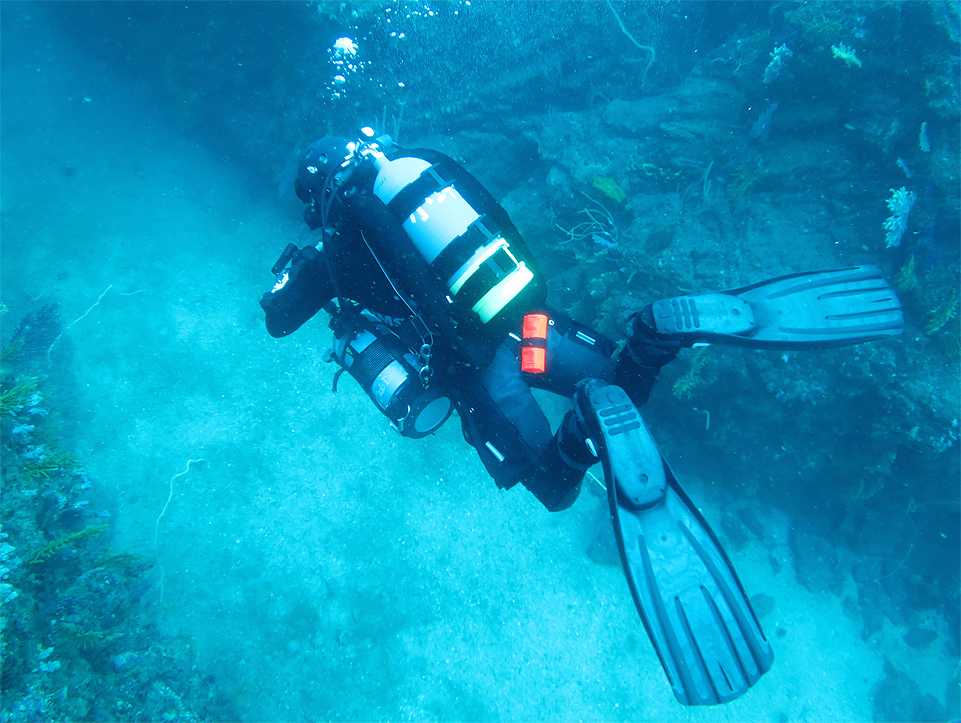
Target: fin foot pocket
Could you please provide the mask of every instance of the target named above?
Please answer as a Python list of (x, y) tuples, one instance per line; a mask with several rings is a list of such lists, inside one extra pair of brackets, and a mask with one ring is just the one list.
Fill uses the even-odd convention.
[(633, 509), (641, 509), (652, 506), (663, 498), (666, 482), (660, 460), (660, 455), (639, 414), (627, 394), (619, 387), (598, 382), (583, 387), (587, 400), (579, 389), (578, 398), (583, 409), (582, 413), (595, 440), (607, 453), (601, 457), (609, 483), (613, 480), (613, 485), (623, 503)]

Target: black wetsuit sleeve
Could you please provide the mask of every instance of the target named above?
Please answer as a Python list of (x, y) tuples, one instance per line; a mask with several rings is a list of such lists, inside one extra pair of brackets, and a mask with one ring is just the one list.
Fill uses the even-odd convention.
[(294, 255), (288, 278), (286, 282), (262, 296), (260, 303), (265, 312), (267, 332), (274, 337), (283, 337), (296, 330), (334, 297), (333, 283), (323, 253), (312, 247), (305, 247)]

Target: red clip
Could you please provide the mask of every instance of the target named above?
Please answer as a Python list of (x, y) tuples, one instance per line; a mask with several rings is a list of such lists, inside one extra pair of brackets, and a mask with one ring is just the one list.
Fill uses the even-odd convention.
[(526, 314), (523, 321), (521, 352), (521, 371), (531, 373), (543, 373), (546, 369), (546, 340), (549, 319), (546, 314), (538, 313)]
[(521, 371), (531, 373), (543, 373), (546, 368), (546, 349), (535, 347), (523, 347), (521, 350)]
[(548, 320), (547, 315), (538, 313), (524, 315), (522, 337), (524, 340), (531, 339), (546, 339), (547, 334)]

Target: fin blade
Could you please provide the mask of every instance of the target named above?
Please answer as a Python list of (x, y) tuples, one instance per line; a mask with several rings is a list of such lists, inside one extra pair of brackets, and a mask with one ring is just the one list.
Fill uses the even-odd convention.
[(611, 516), (623, 568), (635, 605), (677, 699), (685, 705), (709, 705), (729, 701), (745, 693), (771, 666), (774, 656), (735, 572), (710, 527), (681, 488), (640, 415), (622, 389), (593, 379), (580, 382), (574, 400), (576, 410), (581, 414), (598, 449), (606, 477)]
[(898, 297), (875, 266), (862, 266), (793, 276), (761, 283), (739, 294), (739, 298), (749, 303), (754, 310), (759, 328), (752, 341), (757, 345), (773, 348), (826, 347), (858, 343), (901, 334), (903, 330), (903, 315)]
[(772, 666), (773, 654), (733, 568), (712, 534), (671, 474), (669, 488), (663, 501), (656, 507), (638, 511), (630, 510), (613, 499), (615, 520), (626, 576), (639, 612), (677, 699), (685, 705), (710, 705), (730, 701), (745, 693)]
[(866, 265), (840, 269), (797, 273), (766, 280), (742, 287), (692, 296), (661, 300), (652, 305), (658, 332), (669, 338), (677, 338), (689, 343), (710, 342), (758, 348), (781, 349), (825, 348), (855, 344), (898, 335), (903, 332), (904, 322), (900, 301), (877, 267)]

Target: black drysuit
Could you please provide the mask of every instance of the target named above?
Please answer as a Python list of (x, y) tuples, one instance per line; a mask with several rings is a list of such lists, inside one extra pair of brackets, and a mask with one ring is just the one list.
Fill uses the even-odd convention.
[[(534, 274), (534, 279), (486, 325), (451, 316), (451, 300), (446, 289), (417, 254), (400, 221), (371, 190), (375, 171), (371, 166), (353, 174), (332, 203), (327, 224), (335, 230), (327, 235), (321, 251), (311, 245), (295, 252), (287, 277), (261, 298), (269, 334), (279, 338), (294, 331), (333, 299), (362, 307), (385, 321), (417, 349), (417, 330), (430, 329), (432, 347), (433, 384), (441, 386), (455, 403), (466, 440), (472, 445), (499, 487), (508, 488), (522, 482), (550, 510), (564, 509), (575, 500), (586, 469), (596, 461), (578, 421), (570, 412), (555, 435), (530, 390), (536, 386), (571, 398), (579, 379), (596, 378), (623, 386), (638, 405), (646, 401), (663, 358), (651, 364), (644, 355), (623, 351), (615, 358), (615, 344), (598, 333), (545, 306), (547, 285), (533, 258), (506, 212), (477, 180), (451, 158), (430, 150), (393, 150), (393, 155), (425, 159), (482, 216), (490, 220)], [(523, 315), (535, 311), (546, 313), (551, 320), (547, 340), (547, 371), (540, 374), (522, 372), (517, 355)], [(305, 220), (313, 228), (320, 224), (314, 204), (305, 211)], [(412, 309), (416, 309), (418, 324), (412, 323)]]

